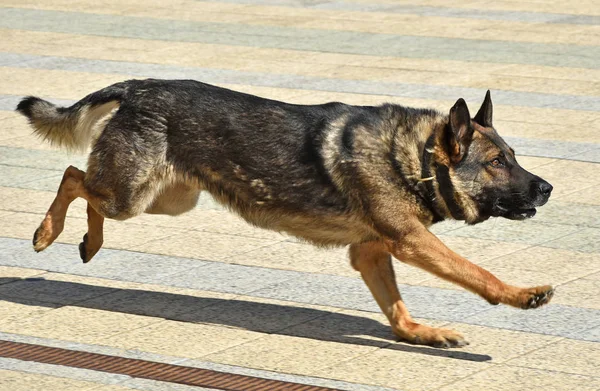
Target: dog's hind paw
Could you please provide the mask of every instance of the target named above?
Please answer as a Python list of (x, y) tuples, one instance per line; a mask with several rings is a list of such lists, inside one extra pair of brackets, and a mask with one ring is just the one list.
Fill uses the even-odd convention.
[(54, 238), (51, 231), (44, 226), (44, 222), (35, 230), (32, 241), (33, 247), (36, 252), (40, 252), (44, 250), (54, 242), (55, 236)]
[(79, 248), (80, 258), (82, 259), (83, 263), (87, 263), (97, 254), (100, 249), (102, 245), (102, 238), (97, 236), (92, 235), (91, 240), (87, 232), (83, 237), (83, 241), (79, 244)]
[(80, 258), (82, 259), (83, 263), (88, 263), (91, 259), (91, 257), (88, 258), (88, 252), (86, 249), (87, 244), (88, 240), (88, 235), (87, 233), (83, 236), (83, 240), (79, 245), (79, 250)]

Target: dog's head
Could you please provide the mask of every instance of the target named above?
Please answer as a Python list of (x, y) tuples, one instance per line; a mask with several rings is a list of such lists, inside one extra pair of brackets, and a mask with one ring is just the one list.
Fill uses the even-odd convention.
[[(489, 90), (481, 107), (472, 120), (464, 99), (459, 99), (451, 109), (442, 139), (442, 143), (447, 153), (448, 163), (448, 176), (465, 219), (469, 223), (477, 223), (492, 217), (503, 217), (514, 220), (521, 220), (535, 216), (536, 207), (544, 205), (548, 201), (553, 187), (543, 179), (527, 171), (518, 164), (514, 151), (497, 133), (492, 123), (493, 109)], [(438, 184), (441, 193), (443, 184), (438, 179)]]

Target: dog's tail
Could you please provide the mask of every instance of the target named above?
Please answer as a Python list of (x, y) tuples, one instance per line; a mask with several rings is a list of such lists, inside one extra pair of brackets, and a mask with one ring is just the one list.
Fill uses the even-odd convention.
[(27, 117), (34, 130), (34, 134), (49, 142), (53, 145), (73, 151), (83, 152), (99, 135), (116, 112), (127, 90), (127, 83), (119, 83), (89, 95), (70, 107), (59, 107), (41, 98), (30, 96), (21, 100), (16, 109), (20, 113)]

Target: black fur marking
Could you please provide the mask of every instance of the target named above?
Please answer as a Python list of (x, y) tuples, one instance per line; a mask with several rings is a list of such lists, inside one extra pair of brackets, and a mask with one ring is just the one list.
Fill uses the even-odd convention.
[[(425, 204), (432, 213), (434, 218), (433, 223), (439, 222), (444, 220), (444, 217), (439, 212), (436, 206), (435, 198), (436, 196), (434, 185), (434, 180), (429, 180), (417, 183), (419, 187), (425, 186), (425, 195), (419, 193)], [(434, 147), (435, 141), (435, 134), (432, 134), (427, 140), (424, 146), (421, 162), (421, 172), (422, 178), (429, 178), (433, 176), (431, 172), (431, 159), (434, 154), (427, 151)]]
[(24, 98), (23, 98), (18, 105), (17, 104), (16, 110), (25, 116), (30, 119), (32, 118), (32, 109), (34, 105), (40, 102), (43, 102), (43, 100), (39, 98), (33, 96), (29, 96)]
[(454, 197), (454, 187), (451, 181), (448, 167), (443, 165), (438, 165), (436, 168), (436, 177), (438, 184), (438, 188), (441, 195), (452, 216), (456, 220), (464, 220), (465, 218), (463, 211), (457, 203)]

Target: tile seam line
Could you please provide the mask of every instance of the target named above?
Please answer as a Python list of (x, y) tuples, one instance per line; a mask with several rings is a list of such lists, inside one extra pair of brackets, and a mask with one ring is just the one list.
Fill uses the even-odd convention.
[[(423, 35), (397, 34), (389, 32), (368, 31), (344, 29), (330, 29), (311, 27), (303, 27), (303, 25), (285, 26), (281, 26), (276, 24), (262, 23), (245, 23), (245, 21), (233, 23), (222, 21), (207, 21), (187, 20), (179, 18), (164, 18), (146, 15), (130, 15), (122, 14), (100, 10), (91, 10), (83, 9), (75, 11), (70, 11), (66, 8), (47, 8), (17, 7), (1, 7), (0, 9), (33, 11), (44, 12), (55, 12), (75, 14), (95, 15), (109, 17), (119, 17), (155, 20), (171, 22), (186, 22), (192, 24), (229, 25), (241, 24), (252, 27), (264, 27), (284, 30), (285, 29), (291, 29), (307, 31), (316, 31), (326, 33), (334, 32), (351, 33), (362, 33), (372, 35), (377, 35), (395, 37), (419, 38), (452, 39), (468, 41), (502, 42), (521, 44), (560, 45), (566, 45), (581, 48), (591, 48), (600, 46), (589, 44), (584, 45), (573, 42), (565, 43), (540, 42), (534, 41), (504, 40), (489, 38), (450, 37), (431, 35)], [(253, 36), (260, 37), (275, 36), (272, 34), (240, 33), (235, 33), (244, 36)], [(237, 15), (252, 16), (252, 14), (239, 14), (228, 12), (210, 12), (209, 10), (208, 14), (230, 14)], [(333, 19), (351, 22), (359, 21), (361, 19)], [(215, 31), (208, 29), (206, 30), (196, 30), (204, 33), (218, 33)], [(562, 24), (549, 23), (544, 25), (552, 27), (556, 26), (559, 28)], [(594, 27), (594, 25), (574, 25), (582, 28), (589, 27)], [(588, 57), (584, 53), (574, 55), (577, 57)], [(432, 18), (431, 16), (427, 16), (415, 15), (422, 18)], [(330, 18), (320, 19), (324, 22), (328, 22)], [(288, 37), (285, 35), (274, 35), (280, 37)], [(541, 23), (529, 23), (533, 26)], [(551, 53), (537, 52), (540, 54), (549, 54)], [(568, 26), (574, 26), (570, 24), (565, 24)]]
[(600, 380), (600, 376), (597, 375), (585, 374), (576, 373), (563, 371), (552, 369), (543, 369), (527, 366), (518, 365), (512, 364), (503, 364), (514, 368), (521, 368), (530, 369), (542, 372), (546, 372), (545, 371), (557, 374), (564, 374), (574, 376), (578, 376), (596, 379)]
[[(518, 355), (504, 362), (503, 364), (518, 367), (523, 367), (525, 366), (514, 365), (510, 364), (511, 361), (516, 360), (523, 357), (527, 355), (544, 349), (550, 346), (568, 339), (570, 339), (566, 337), (557, 337), (557, 339), (551, 342), (549, 342), (541, 346), (534, 348), (526, 353)], [(534, 369), (536, 368), (532, 368), (530, 369)]]
[[(0, 166), (8, 167), (23, 168), (36, 169), (42, 171), (46, 171), (58, 173), (60, 173), (63, 171), (47, 168), (42, 168), (33, 166), (25, 165), (19, 165), (3, 163), (0, 162)], [(23, 182), (23, 184), (29, 183), (33, 181), (26, 181), (28, 182)], [(29, 149), (21, 148), (28, 151), (32, 151)], [(4, 147), (3, 145), (0, 145), (0, 149)], [(0, 143), (2, 142), (1, 140)], [(41, 178), (44, 179), (46, 178)]]
[(487, 368), (483, 368), (463, 377), (454, 380), (447, 383), (442, 384), (441, 386), (434, 389), (435, 391), (440, 390), (444, 388), (470, 378), (475, 375), (483, 372), (491, 370), (502, 365), (504, 365), (500, 363), (489, 363)]

